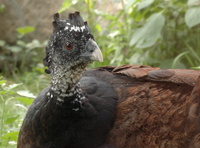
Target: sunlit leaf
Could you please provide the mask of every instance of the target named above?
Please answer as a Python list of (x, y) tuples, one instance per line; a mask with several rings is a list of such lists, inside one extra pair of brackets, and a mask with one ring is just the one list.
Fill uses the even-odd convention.
[(0, 85), (3, 84), (7, 83), (6, 82), (6, 80), (0, 80)]
[(100, 25), (98, 24), (96, 24), (95, 27), (99, 32), (103, 30), (102, 29)]
[(17, 91), (17, 95), (18, 93), (19, 95), (31, 98), (36, 98), (36, 96), (31, 93), (27, 90), (21, 90)]
[(22, 46), (24, 46), (28, 43), (23, 42), (25, 41), (19, 40), (17, 41), (17, 45)]
[(6, 124), (8, 124), (12, 123), (17, 119), (19, 118), (19, 115), (15, 115), (17, 116), (7, 118), (5, 121)]
[(21, 85), (21, 83), (19, 84), (12, 84), (10, 85), (5, 88), (7, 90), (11, 90), (19, 86), (20, 85)]
[(17, 131), (13, 131), (15, 132), (10, 132), (6, 134), (2, 137), (4, 140), (11, 140), (9, 141), (14, 140), (16, 141), (19, 133), (18, 131)]
[(137, 29), (134, 33), (130, 42), (130, 46), (136, 45), (136, 47), (140, 48), (144, 48), (152, 46), (161, 35), (161, 31), (165, 21), (165, 17), (162, 14), (162, 12), (158, 12), (160, 13), (155, 13), (148, 18), (146, 22), (142, 28)]
[(3, 12), (5, 9), (5, 5), (1, 4), (0, 5), (0, 12)]
[(25, 34), (35, 31), (35, 28), (30, 26), (24, 26), (26, 27), (21, 27), (16, 29), (16, 31), (20, 34)]
[(93, 0), (85, 0), (85, 1), (91, 10), (93, 7)]
[(200, 5), (200, 0), (188, 0), (187, 4), (191, 6), (191, 5), (195, 6), (193, 5)]
[(8, 92), (4, 91), (0, 91), (1, 96), (2, 95), (4, 95)]
[(27, 107), (24, 105), (20, 104), (16, 104), (13, 106), (19, 107), (25, 110), (26, 111), (27, 111)]
[[(33, 41), (27, 44), (26, 45), (27, 48), (32, 49), (37, 48), (42, 46), (42, 45), (38, 40), (34, 39), (35, 40), (31, 40)], [(26, 53), (28, 51), (27, 49)]]
[(120, 32), (121, 31), (117, 30), (113, 32), (112, 32), (109, 34), (107, 35), (112, 38), (113, 38), (120, 34)]
[(18, 46), (10, 46), (9, 49), (11, 52), (17, 53), (23, 50), (22, 49), (22, 48)]
[(200, 70), (200, 66), (196, 67), (190, 67), (195, 70)]
[(20, 102), (25, 104), (28, 105), (32, 104), (33, 100), (33, 99), (22, 97), (15, 97), (16, 100), (20, 101)]
[(3, 47), (6, 43), (4, 40), (0, 40), (0, 47)]
[(127, 5), (126, 3), (126, 8), (128, 8), (134, 4), (135, 3), (139, 1), (137, 0), (128, 0)]
[(66, 10), (71, 7), (72, 3), (70, 2), (68, 1), (70, 0), (65, 0), (62, 4), (61, 9), (58, 10), (58, 13), (60, 13)]
[(142, 0), (138, 5), (138, 10), (137, 8), (138, 11), (147, 7), (151, 5), (154, 1), (155, 0)]
[(190, 7), (186, 12), (185, 17), (185, 21), (188, 27), (190, 28), (196, 25), (200, 24), (200, 6), (198, 7)]

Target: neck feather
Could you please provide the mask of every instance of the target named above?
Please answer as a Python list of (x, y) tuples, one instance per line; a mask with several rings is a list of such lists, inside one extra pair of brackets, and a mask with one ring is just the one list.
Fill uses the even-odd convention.
[[(52, 99), (56, 99), (57, 104), (58, 103), (62, 103), (66, 101), (76, 101), (81, 102), (79, 101), (85, 99), (81, 89), (80, 90), (80, 85), (79, 81), (81, 76), (85, 69), (86, 68), (80, 67), (76, 67), (76, 69), (68, 68), (64, 69), (66, 70), (61, 69), (58, 67), (56, 67), (51, 74), (51, 86), (49, 91), (47, 94), (48, 98)], [(74, 100), (69, 100), (69, 98), (74, 98)], [(73, 96), (75, 97), (72, 97)]]

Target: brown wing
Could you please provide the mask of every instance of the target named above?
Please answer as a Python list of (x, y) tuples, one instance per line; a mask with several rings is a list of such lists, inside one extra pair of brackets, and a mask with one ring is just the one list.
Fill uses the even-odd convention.
[[(154, 68), (147, 66), (139, 66), (125, 65), (118, 67), (104, 67), (97, 70), (97, 73), (99, 73), (100, 77), (107, 77), (107, 79), (112, 85), (118, 94), (119, 98), (117, 108), (116, 118), (113, 129), (110, 133), (108, 143), (111, 143), (115, 145), (119, 148), (200, 148), (200, 119), (199, 115), (200, 111), (199, 101), (200, 97), (200, 79), (197, 81), (198, 76), (200, 75), (200, 71), (176, 69), (170, 70), (161, 70), (158, 68)], [(102, 73), (99, 71), (105, 71)]]

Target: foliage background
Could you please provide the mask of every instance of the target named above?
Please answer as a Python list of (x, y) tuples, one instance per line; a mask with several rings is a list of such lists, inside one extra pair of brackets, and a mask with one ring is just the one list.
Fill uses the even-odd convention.
[[(94, 63), (89, 67), (95, 67), (108, 65), (137, 64), (142, 64), (166, 68), (188, 68), (199, 69), (200, 57), (200, 0), (139, 0), (107, 0), (103, 1), (97, 0), (64, 0), (62, 5), (58, 11), (64, 16), (68, 13), (77, 10), (81, 11), (84, 20), (87, 20), (98, 44), (102, 50), (105, 59), (103, 63)], [(5, 148), (9, 148), (16, 147), (17, 136), (23, 119), (28, 107), (32, 102), (36, 95), (44, 88), (49, 85), (49, 76), (44, 73), (44, 67), (41, 60), (44, 55), (44, 51), (47, 41), (42, 42), (34, 39), (28, 41), (24, 38), (33, 32), (37, 32), (37, 28), (29, 26), (22, 26), (16, 29), (18, 39), (14, 44), (10, 44), (6, 41), (0, 39), (0, 48), (1, 52), (0, 57), (0, 69), (2, 77), (0, 77), (0, 147)], [(111, 12), (104, 9), (100, 9), (98, 5), (107, 5), (111, 3), (116, 7)], [(0, 13), (6, 9), (5, 5), (0, 4)]]

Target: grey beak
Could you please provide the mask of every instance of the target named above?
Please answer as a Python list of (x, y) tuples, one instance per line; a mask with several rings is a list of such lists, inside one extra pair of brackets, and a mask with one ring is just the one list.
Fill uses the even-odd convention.
[(87, 42), (85, 47), (86, 51), (87, 52), (82, 53), (81, 56), (82, 57), (84, 57), (89, 60), (94, 61), (98, 61), (103, 62), (103, 56), (101, 51), (95, 41), (91, 39), (90, 38)]

